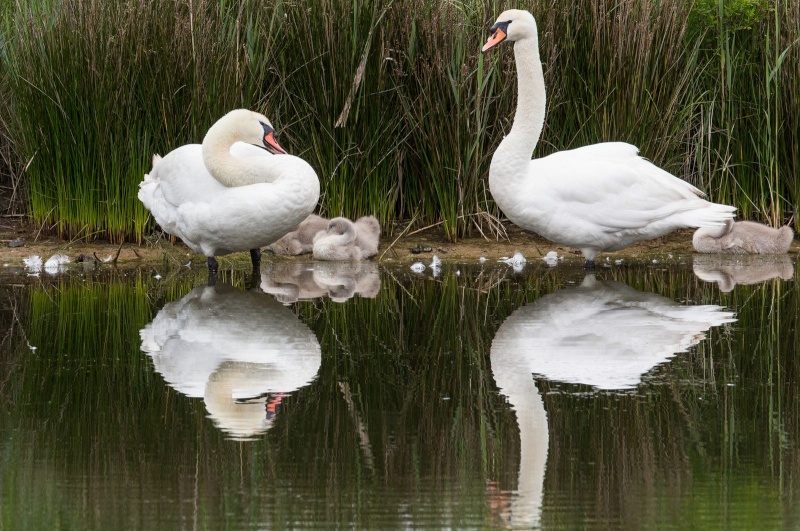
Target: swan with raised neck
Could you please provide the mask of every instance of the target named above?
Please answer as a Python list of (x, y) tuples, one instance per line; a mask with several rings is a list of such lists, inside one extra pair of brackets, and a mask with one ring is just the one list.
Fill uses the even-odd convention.
[(489, 189), (498, 207), (515, 224), (560, 244), (580, 249), (586, 260), (586, 267), (593, 267), (597, 252), (619, 250), (639, 241), (656, 238), (683, 227), (714, 227), (733, 217), (734, 207), (711, 203), (703, 199), (701, 191), (640, 157), (635, 146), (620, 142), (602, 143), (555, 153), (546, 157), (530, 160), (539, 139), (545, 119), (546, 93), (535, 19), (528, 11), (508, 10), (500, 15), (491, 29), (492, 34), (483, 48), (485, 52), (503, 42), (513, 42), (518, 78), (518, 101), (512, 129), (494, 152), (489, 171)]

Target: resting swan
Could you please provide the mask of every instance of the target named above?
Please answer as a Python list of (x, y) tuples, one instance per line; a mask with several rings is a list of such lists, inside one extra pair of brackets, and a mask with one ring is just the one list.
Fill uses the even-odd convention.
[(701, 228), (696, 231), (692, 240), (695, 251), (702, 253), (743, 254), (778, 254), (787, 253), (794, 236), (792, 229), (788, 225), (777, 229), (761, 224), (752, 222), (727, 220), (724, 226), (711, 228)]
[(190, 144), (179, 147), (162, 158), (157, 155), (153, 157), (153, 168), (140, 184), (138, 196), (164, 231), (182, 239), (187, 246), (207, 257), (210, 279), (218, 268), (215, 256), (250, 250), (254, 272), (260, 269), (260, 248), (274, 242), (293, 229), (313, 211), (319, 198), (319, 180), (311, 166), (301, 158), (287, 155), (275, 139), (275, 131), (266, 116), (245, 109), (228, 112), (210, 128), (201, 145)]
[(361, 260), (374, 256), (377, 252), (379, 240), (380, 226), (376, 218), (372, 216), (366, 216), (358, 219), (355, 223), (344, 217), (333, 218), (329, 221), (327, 231), (320, 232), (314, 237), (313, 250), (313, 258), (320, 260)]
[(544, 124), (546, 94), (535, 19), (528, 11), (508, 10), (501, 14), (491, 29), (492, 35), (482, 49), (483, 53), (504, 41), (513, 41), (518, 77), (518, 98), (513, 127), (494, 153), (489, 170), (489, 189), (499, 208), (515, 224), (560, 244), (580, 249), (586, 260), (586, 267), (592, 267), (597, 252), (619, 250), (639, 241), (660, 237), (678, 228), (720, 226), (725, 220), (733, 217), (734, 207), (712, 203), (700, 198), (703, 194), (697, 188), (657, 167), (639, 156), (636, 146), (620, 142), (596, 144), (572, 150), (558, 152), (543, 158), (530, 160)]

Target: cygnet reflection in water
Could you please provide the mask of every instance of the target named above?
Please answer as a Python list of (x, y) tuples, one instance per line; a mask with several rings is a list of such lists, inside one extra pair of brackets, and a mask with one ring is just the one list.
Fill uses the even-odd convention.
[(794, 264), (790, 256), (786, 254), (771, 255), (693, 255), (693, 270), (696, 276), (706, 282), (716, 282), (721, 292), (731, 292), (737, 284), (751, 285), (765, 282), (774, 278), (785, 280), (791, 280), (794, 276)]
[(640, 383), (643, 375), (659, 364), (700, 342), (711, 327), (735, 321), (734, 314), (717, 305), (685, 306), (658, 294), (639, 292), (620, 282), (598, 281), (590, 273), (579, 287), (560, 289), (518, 309), (502, 324), (493, 343), (492, 352), (507, 350), (525, 366), (526, 374), (538, 374), (549, 380), (590, 385), (598, 389), (612, 390), (633, 388)]
[(165, 305), (152, 322), (140, 331), (142, 342), (141, 349), (151, 357), (155, 368), (170, 386), (189, 397), (203, 398), (210, 417), (218, 427), (233, 438), (246, 439), (264, 433), (271, 427), (278, 404), (283, 396), (310, 384), (316, 377), (321, 364), (321, 349), (315, 335), (294, 313), (270, 296), (262, 293), (242, 291), (227, 285), (197, 287), (181, 299)]
[(263, 265), (261, 276), (261, 289), (277, 298), (280, 302), (287, 303), (328, 296), (336, 302), (343, 302), (357, 295), (368, 298), (374, 298), (380, 290), (380, 274), (377, 264), (368, 261), (350, 262), (327, 262), (319, 261), (311, 262), (279, 261)]

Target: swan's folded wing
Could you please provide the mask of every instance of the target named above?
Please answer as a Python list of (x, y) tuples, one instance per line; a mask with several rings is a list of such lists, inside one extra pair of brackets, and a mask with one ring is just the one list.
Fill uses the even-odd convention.
[[(635, 147), (625, 143), (605, 143), (557, 153), (547, 157), (533, 160), (531, 182), (535, 189), (534, 194), (547, 201), (554, 218), (565, 216), (582, 219), (588, 224), (606, 232), (640, 229), (671, 217), (713, 205), (699, 197), (701, 192), (688, 183), (664, 171), (639, 156)], [(547, 180), (535, 178), (538, 174), (551, 176)]]
[(150, 174), (150, 178), (157, 180), (163, 199), (174, 207), (187, 203), (200, 202), (206, 202), (227, 188), (221, 184), (209, 172), (203, 162), (201, 145), (196, 144), (183, 146), (171, 152), (160, 161)]

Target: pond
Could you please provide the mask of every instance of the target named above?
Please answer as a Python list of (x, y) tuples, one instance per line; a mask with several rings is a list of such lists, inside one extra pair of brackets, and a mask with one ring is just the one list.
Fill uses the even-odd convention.
[(537, 261), (515, 269), (502, 263), (450, 264), (417, 273), (405, 266), (284, 261), (263, 264), (259, 280), (237, 270), (224, 272), (214, 287), (205, 286), (205, 272), (154, 267), (131, 270), (69, 268), (56, 273), (0, 275), (2, 350), (0, 361), (0, 527), (5, 529), (254, 528), (612, 528), (797, 528), (800, 524), (800, 415), (797, 256), (747, 258), (691, 257), (668, 264), (621, 263), (587, 274), (581, 267)]

